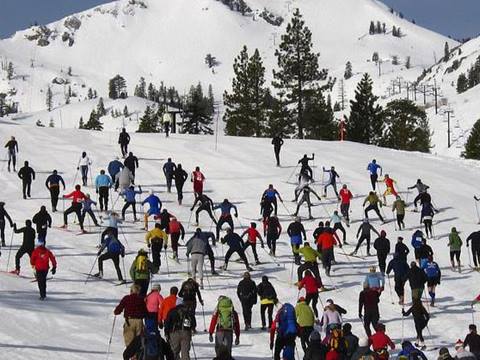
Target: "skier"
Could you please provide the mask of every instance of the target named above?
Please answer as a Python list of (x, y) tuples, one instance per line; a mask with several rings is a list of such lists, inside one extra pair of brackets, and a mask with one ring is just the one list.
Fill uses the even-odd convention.
[(379, 236), (380, 236), (380, 233), (369, 223), (368, 218), (365, 218), (359, 228), (358, 228), (356, 236), (358, 240), (355, 250), (349, 255), (356, 255), (360, 247), (364, 240), (366, 240), (367, 244), (367, 256), (371, 256), (370, 252), (371, 230)]
[(47, 228), (51, 228), (52, 223), (52, 219), (50, 215), (47, 211), (45, 206), (41, 206), (40, 211), (33, 216), (32, 221), (36, 226), (36, 230), (38, 238), (39, 239), (43, 240), (43, 243), (46, 243)]
[(297, 302), (297, 304), (295, 307), (296, 320), (299, 327), (299, 335), (303, 351), (306, 353), (310, 342), (310, 336), (314, 330), (315, 319), (315, 315), (312, 309), (306, 302), (305, 297), (300, 297)]
[(373, 192), (374, 191), (375, 191), (378, 178), (378, 170), (380, 170), (380, 177), (382, 174), (382, 170), (383, 170), (381, 166), (377, 164), (376, 160), (374, 158), (371, 163), (368, 164), (367, 169), (370, 173), (370, 178)]
[(153, 321), (158, 327), (159, 310), (161, 309), (164, 299), (161, 293), (161, 285), (159, 284), (152, 285), (150, 293), (146, 297), (145, 299), (147, 311), (147, 318)]
[(10, 172), (10, 165), (13, 164), (13, 171), (16, 172), (16, 156), (19, 151), (18, 146), (18, 142), (16, 141), (14, 136), (13, 135), (9, 141), (8, 141), (4, 147), (7, 148), (8, 156), (8, 172)]
[(80, 225), (81, 231), (83, 234), (85, 231), (83, 225), (83, 218), (81, 213), (82, 205), (82, 201), (86, 198), (85, 194), (81, 190), (81, 186), (77, 184), (75, 187), (75, 191), (63, 196), (64, 199), (72, 198), (72, 202), (70, 208), (66, 209), (63, 215), (64, 220), (64, 224), (61, 228), (67, 229), (67, 218), (69, 214), (74, 213), (76, 214)]
[(191, 181), (193, 184), (193, 189), (195, 197), (196, 198), (203, 193), (203, 186), (205, 179), (205, 177), (201, 171), (199, 166), (197, 166), (191, 175)]
[(180, 236), (183, 241), (185, 237), (185, 230), (182, 224), (178, 221), (176, 217), (172, 217), (170, 220), (168, 227), (168, 234), (170, 235), (170, 239), (173, 255), (173, 259), (177, 261), (178, 263), (178, 243), (180, 238)]
[(116, 158), (110, 162), (107, 169), (109, 174), (111, 178), (115, 183), (114, 190), (117, 191), (119, 187), (119, 176), (117, 176), (124, 167), (124, 165), (120, 162), (118, 157), (114, 157)]
[(256, 229), (256, 223), (252, 222), (250, 225), (250, 227), (246, 230), (244, 232), (241, 236), (242, 240), (245, 235), (248, 235), (247, 240), (245, 243), (244, 248), (244, 252), (250, 245), (252, 248), (252, 252), (253, 252), (256, 265), (259, 265), (260, 263), (256, 249), (256, 245), (257, 237), (260, 241), (262, 250), (264, 246), (263, 240), (260, 234)]
[(123, 326), (123, 334), (125, 346), (128, 347), (135, 337), (141, 335), (143, 328), (143, 320), (146, 316), (147, 312), (144, 296), (140, 296), (140, 286), (136, 284), (133, 284), (130, 289), (130, 294), (123, 297), (119, 304), (118, 304), (114, 310), (114, 315), (119, 315), (123, 312), (124, 314), (125, 322)]
[(402, 316), (409, 316), (410, 314), (414, 317), (415, 328), (417, 335), (417, 341), (415, 344), (416, 347), (420, 347), (422, 351), (426, 349), (423, 336), (423, 332), (424, 328), (428, 325), (428, 322), (430, 318), (429, 314), (423, 305), (421, 299), (416, 299), (412, 301), (412, 305), (406, 312), (402, 307)]
[(327, 183), (324, 187), (324, 197), (327, 197), (327, 187), (332, 186), (334, 190), (336, 197), (340, 200), (339, 194), (338, 193), (336, 184), (337, 178), (340, 179), (340, 177), (336, 171), (334, 166), (331, 166), (330, 170), (326, 170), (323, 166), (322, 168), (324, 173), (330, 174), (329, 175), (329, 179)]
[(458, 271), (461, 272), (461, 261), (460, 263), (461, 248), (463, 243), (457, 231), (456, 227), (452, 227), (451, 232), (449, 235), (449, 241), (447, 245), (450, 249), (450, 259), (453, 272), (455, 269), (455, 258), (456, 258), (458, 266)]
[(266, 320), (265, 313), (267, 313), (268, 319), (268, 329), (271, 329), (273, 322), (273, 308), (278, 302), (277, 294), (274, 287), (270, 282), (268, 276), (264, 275), (261, 281), (257, 286), (257, 292), (260, 299), (260, 312), (262, 325), (261, 329), (263, 332), (266, 328)]
[(328, 304), (325, 308), (321, 319), (319, 324), (324, 330), (326, 334), (326, 336), (330, 335), (330, 334), (332, 330), (337, 328), (341, 328), (342, 322), (343, 322), (342, 318), (340, 314), (336, 309), (334, 305), (330, 304)]
[(267, 245), (270, 251), (269, 252), (270, 256), (275, 256), (276, 250), (276, 242), (280, 236), (282, 229), (280, 222), (276, 216), (270, 216), (264, 224), (264, 234), (266, 238)]
[(409, 190), (416, 188), (419, 194), (426, 192), (430, 187), (427, 185), (423, 183), (421, 179), (417, 179), (417, 183), (412, 186), (406, 188)]
[(121, 192), (128, 188), (132, 185), (134, 184), (134, 177), (131, 171), (126, 167), (123, 167), (117, 174), (115, 179), (116, 183), (116, 189), (117, 191), (119, 187)]
[(97, 203), (91, 199), (90, 194), (86, 194), (85, 197), (81, 202), (83, 206), (81, 214), (82, 218), (82, 223), (84, 223), (87, 212), (92, 219), (96, 227), (100, 226), (98, 223), (94, 213), (92, 209), (92, 206), (96, 205)]
[(53, 212), (56, 212), (57, 210), (58, 199), (60, 191), (60, 184), (64, 185), (63, 186), (63, 188), (64, 192), (66, 188), (64, 180), (58, 173), (57, 170), (53, 170), (52, 174), (48, 176), (46, 180), (45, 185), (50, 192), (51, 201), (52, 209)]
[(118, 239), (118, 224), (122, 224), (123, 222), (120, 218), (120, 216), (115, 212), (113, 210), (105, 220), (104, 222), (108, 222), (106, 223), (108, 224), (106, 228), (103, 232), (101, 236), (102, 239), (109, 231), (112, 231), (115, 237)]
[(433, 251), (431, 247), (426, 243), (426, 239), (422, 237), (422, 243), (418, 251), (419, 257), (419, 261), (420, 267), (424, 268), (425, 265), (430, 257), (433, 256)]
[(90, 167), (92, 163), (87, 155), (86, 151), (82, 152), (81, 158), (79, 160), (77, 168), (77, 171), (80, 170), (82, 181), (83, 186), (87, 186), (88, 173), (89, 167)]
[(466, 350), (464, 344), (459, 338), (455, 344), (455, 348), (456, 352), (455, 359), (462, 360), (476, 360), (476, 359), (475, 355), (471, 352)]
[[(129, 169), (134, 179), (135, 179), (135, 173), (137, 168), (139, 168), (139, 164), (138, 159), (136, 156), (134, 156), (132, 152), (129, 152), (128, 156), (125, 158), (124, 162), (124, 166)], [(134, 180), (132, 182), (132, 184), (134, 184)]]
[(183, 197), (183, 187), (185, 182), (188, 178), (188, 176), (187, 172), (183, 169), (181, 164), (177, 164), (176, 170), (175, 171), (173, 175), (174, 181), (175, 179), (175, 184), (177, 192), (177, 197), (179, 205), (183, 204), (182, 203)]
[(346, 354), (345, 354), (347, 359), (352, 359), (354, 354), (357, 350), (359, 346), (359, 338), (351, 332), (353, 326), (349, 323), (344, 323), (342, 328), (343, 336), (346, 342)]
[(194, 202), (191, 208), (190, 207), (190, 211), (193, 211), (198, 202), (200, 204), (198, 208), (195, 213), (196, 225), (197, 227), (199, 223), (199, 213), (205, 210), (215, 225), (218, 226), (218, 224), (212, 212), (213, 202), (211, 198), (210, 198), (206, 195), (202, 193), (198, 193), (196, 197)]
[[(123, 259), (125, 256), (125, 249), (123, 245), (115, 236), (114, 232), (110, 230), (105, 238), (103, 238), (102, 245), (97, 253), (98, 261), (98, 273), (93, 276), (103, 278), (103, 262), (110, 259), (113, 261), (116, 272), (120, 283), (125, 283), (119, 264), (120, 258), (119, 260), (120, 255)], [(105, 249), (107, 252), (103, 253)]]
[(265, 199), (263, 199), (260, 203), (260, 214), (262, 217), (262, 222), (265, 232), (266, 226), (266, 224), (269, 218), (271, 217), (274, 210), (272, 203)]
[(197, 282), (197, 271), (199, 274), (200, 281), (199, 284), (201, 289), (205, 288), (204, 287), (203, 279), (204, 265), (204, 258), (207, 252), (208, 241), (206, 241), (201, 235), (201, 230), (198, 228), (192, 238), (187, 242), (186, 247), (187, 247), (186, 254), (188, 261), (190, 261), (190, 254), (191, 256), (191, 271), (194, 281)]
[(377, 272), (375, 266), (371, 266), (369, 269), (369, 273), (365, 276), (365, 279), (363, 285), (378, 292), (380, 295), (384, 288), (385, 283), (384, 274), (380, 273)]
[(285, 141), (281, 138), (280, 134), (276, 135), (275, 135), (272, 140), (271, 143), (274, 147), (274, 152), (276, 160), (276, 166), (279, 167), (280, 167), (280, 155), (281, 147), (283, 146), (284, 142)]
[(303, 254), (305, 262), (299, 266), (297, 270), (298, 281), (301, 281), (303, 277), (303, 273), (307, 270), (309, 270), (316, 276), (317, 281), (321, 282), (321, 278), (319, 272), (317, 260), (318, 259), (322, 258), (322, 254), (311, 247), (309, 243), (305, 242), (304, 246), (298, 249), (295, 254), (299, 256)]
[(305, 288), (306, 297), (305, 300), (307, 305), (310, 305), (310, 303), (316, 318), (318, 318), (318, 314), (317, 305), (319, 298), (319, 291), (322, 291), (323, 285), (319, 280), (315, 278), (310, 270), (305, 271), (305, 275), (302, 280), (297, 283), (298, 290)]
[(268, 188), (264, 191), (262, 195), (261, 202), (264, 202), (272, 204), (274, 208), (274, 213), (276, 217), (277, 215), (278, 205), (277, 201), (277, 197), (283, 204), (283, 199), (282, 199), (280, 194), (279, 193), (273, 186), (273, 184), (269, 184)]
[(301, 193), (302, 191), (302, 196), (300, 200), (297, 205), (295, 213), (292, 215), (297, 216), (301, 205), (305, 202), (306, 202), (308, 209), (309, 217), (310, 221), (313, 217), (311, 213), (311, 209), (312, 203), (311, 204), (310, 193), (311, 193), (316, 196), (319, 201), (321, 201), (321, 197), (312, 189), (307, 185), (302, 188)]
[[(143, 207), (147, 202), (149, 206), (149, 208), (147, 211), (144, 215), (144, 225), (145, 231), (148, 231), (148, 221), (149, 217), (153, 215), (155, 217), (159, 216), (162, 207), (162, 203), (160, 199), (155, 195), (153, 190), (150, 190), (149, 195), (148, 197), (143, 200), (142, 205)], [(140, 192), (141, 190), (139, 186)]]
[(331, 266), (332, 261), (334, 258), (334, 246), (338, 246), (342, 248), (341, 242), (336, 233), (329, 231), (323, 231), (317, 239), (317, 247), (321, 249), (320, 254), (325, 271), (327, 276), (330, 276)]
[(46, 297), (47, 279), (47, 275), (50, 268), (49, 265), (50, 261), (52, 266), (51, 272), (54, 276), (56, 272), (57, 263), (55, 257), (52, 252), (45, 247), (45, 243), (40, 240), (39, 238), (38, 245), (32, 253), (30, 259), (30, 264), (34, 270), (40, 294), (40, 300), (44, 300)]
[(138, 221), (137, 220), (136, 211), (136, 195), (138, 194), (142, 194), (143, 192), (140, 186), (138, 190), (135, 190), (135, 186), (131, 186), (121, 191), (119, 195), (124, 197), (125, 201), (125, 203), (122, 209), (122, 220), (125, 220), (125, 214), (127, 209), (131, 206), (132, 208), (133, 213), (134, 217), (134, 222)]
[[(335, 210), (332, 215), (329, 222), (333, 223), (333, 229), (332, 229), (336, 236), (336, 232), (338, 229), (342, 233), (343, 245), (347, 244), (346, 239), (346, 231), (342, 223), (342, 219), (339, 214), (337, 210)], [(349, 228), (349, 225), (347, 221), (346, 223)]]
[(399, 298), (399, 304), (403, 306), (405, 302), (404, 289), (405, 283), (408, 278), (409, 269), (409, 265), (407, 264), (406, 259), (397, 253), (394, 253), (393, 258), (389, 263), (386, 270), (388, 278), (393, 270), (394, 276), (394, 289)]
[(180, 359), (185, 360), (190, 360), (190, 356), (189, 354), (192, 342), (192, 336), (195, 332), (196, 326), (196, 320), (194, 314), (193, 315), (180, 299), (178, 305), (170, 311), (164, 324), (165, 336), (171, 347), (176, 360)]
[(176, 169), (176, 166), (174, 162), (173, 163), (171, 158), (168, 158), (166, 163), (164, 164), (162, 169), (166, 179), (167, 190), (170, 194), (171, 190), (172, 182)]
[(420, 222), (421, 223), (423, 222), (424, 225), (427, 238), (432, 238), (433, 236), (432, 224), (433, 218), (435, 214), (433, 207), (430, 202), (425, 202), (422, 206)]
[(170, 131), (170, 121), (168, 120), (164, 120), (163, 123), (164, 127), (164, 131), (167, 138), (169, 137)]
[(22, 188), (23, 198), (27, 200), (27, 195), (30, 199), (31, 195), (31, 185), (33, 180), (35, 180), (35, 171), (29, 166), (29, 162), (25, 161), (23, 166), (18, 172), (18, 176), (22, 181)]
[[(375, 330), (377, 326), (380, 318), (379, 308), (378, 305), (380, 301), (380, 293), (377, 291), (369, 287), (368, 284), (364, 284), (364, 288), (359, 295), (359, 317), (362, 321), (367, 336), (369, 337), (372, 335), (371, 330), (371, 325)], [(364, 314), (362, 314), (362, 309), (365, 309)]]
[(195, 315), (197, 304), (196, 297), (203, 308), (204, 302), (201, 295), (200, 289), (198, 283), (194, 279), (190, 277), (183, 283), (180, 290), (179, 295), (182, 299), (186, 309), (190, 312), (193, 317), (195, 317)]
[(122, 156), (124, 157), (127, 155), (128, 151), (128, 146), (131, 139), (130, 140), (130, 135), (127, 133), (125, 128), (122, 128), (122, 130), (119, 135), (118, 142), (120, 145)]
[(321, 360), (325, 359), (328, 351), (328, 346), (322, 342), (320, 331), (314, 330), (311, 334), (309, 338), (309, 342), (308, 347), (304, 353), (304, 360)]
[(424, 353), (420, 350), (413, 346), (413, 344), (409, 341), (403, 341), (401, 345), (402, 347), (402, 351), (400, 351), (398, 355), (398, 359), (413, 359), (424, 360), (428, 360)]
[(427, 281), (427, 277), (424, 271), (418, 267), (416, 262), (412, 261), (410, 265), (410, 269), (407, 275), (410, 285), (412, 296), (412, 301), (415, 299), (420, 299), (424, 290), (424, 286)]
[(169, 292), (169, 296), (165, 297), (162, 303), (158, 313), (159, 318), (158, 319), (158, 324), (160, 328), (164, 328), (164, 322), (165, 322), (170, 311), (175, 308), (176, 304), (179, 299), (177, 296), (178, 292), (178, 287), (174, 286), (172, 286)]
[(95, 182), (96, 192), (100, 198), (98, 198), (100, 205), (100, 212), (108, 211), (109, 191), (112, 185), (112, 181), (110, 177), (105, 174), (105, 170), (101, 170), (99, 175), (96, 177)]
[(145, 234), (145, 240), (149, 249), (151, 249), (153, 266), (156, 274), (161, 265), (161, 255), (163, 244), (167, 242), (168, 236), (164, 230), (162, 230), (160, 224), (156, 223), (153, 229)]
[(17, 229), (15, 222), (13, 226), (14, 233), (18, 234), (23, 233), (23, 239), (22, 244), (18, 250), (15, 256), (15, 270), (11, 271), (10, 273), (18, 275), (20, 274), (20, 261), (22, 257), (28, 253), (30, 260), (35, 247), (35, 242), (36, 234), (34, 229), (33, 229), (31, 220), (25, 220), (25, 227)]
[[(211, 267), (211, 272), (212, 276), (214, 276), (218, 275), (218, 272), (216, 272), (215, 267), (215, 257), (212, 249), (209, 242), (209, 239), (212, 239), (212, 243), (215, 244), (216, 241), (215, 236), (213, 232), (205, 232), (201, 231), (198, 227), (194, 236), (201, 238), (205, 242), (206, 248), (206, 254), (209, 258), (210, 263)], [(188, 246), (188, 241), (187, 244)]]
[(343, 216), (347, 222), (347, 226), (349, 226), (350, 219), (349, 218), (349, 212), (351, 199), (353, 199), (353, 195), (348, 188), (346, 184), (343, 184), (341, 189), (339, 193), (340, 199), (340, 210)]
[(365, 217), (368, 219), (368, 213), (372, 210), (374, 211), (382, 222), (385, 223), (384, 219), (380, 213), (379, 206), (382, 207), (382, 202), (381, 204), (380, 200), (375, 192), (371, 191), (369, 194), (365, 199), (362, 205), (364, 208), (367, 202), (370, 204), (364, 210)]
[(257, 303), (257, 287), (254, 281), (252, 280), (249, 272), (245, 272), (242, 279), (237, 286), (237, 295), (241, 303), (242, 307), (242, 312), (244, 320), (245, 326), (245, 332), (252, 328), (251, 322), (252, 318), (252, 310), (253, 306)]
[(216, 205), (215, 205), (211, 208), (214, 210), (219, 209), (221, 210), (221, 214), (217, 223), (216, 228), (216, 237), (219, 238), (220, 231), (224, 223), (227, 223), (229, 227), (233, 230), (234, 226), (231, 214), (231, 210), (234, 209), (235, 211), (234, 217), (238, 218), (238, 212), (237, 207), (226, 199), (221, 203)]
[(430, 305), (433, 307), (435, 304), (435, 299), (436, 293), (435, 295), (436, 285), (440, 285), (441, 277), (441, 271), (439, 265), (433, 261), (433, 257), (429, 255), (428, 261), (423, 268), (425, 272), (427, 279), (427, 283), (428, 293), (431, 299)]
[(402, 198), (398, 195), (397, 195), (395, 200), (392, 205), (392, 212), (393, 214), (396, 210), (396, 219), (398, 227), (398, 230), (402, 230), (402, 228), (405, 229), (404, 219), (405, 217), (405, 211), (406, 205), (405, 201), (401, 199)]
[(156, 270), (153, 265), (148, 258), (148, 254), (144, 249), (140, 249), (137, 254), (131, 266), (130, 271), (130, 277), (140, 288), (139, 294), (143, 297), (145, 297), (147, 293), (150, 281), (151, 275)]
[(233, 342), (233, 336), (235, 333), (235, 344), (237, 347), (240, 343), (240, 328), (238, 315), (235, 310), (231, 299), (225, 296), (219, 296), (216, 308), (213, 312), (209, 328), (209, 341), (213, 343), (213, 334), (215, 331), (215, 350), (217, 358), (215, 359), (232, 359), (231, 355)]
[(468, 345), (470, 352), (471, 352), (478, 358), (476, 359), (480, 358), (480, 335), (477, 334), (477, 328), (475, 324), (470, 324), (469, 327), (469, 333), (465, 338), (463, 342), (465, 349)]
[(301, 164), (300, 174), (299, 177), (299, 182), (300, 180), (302, 175), (305, 174), (311, 179), (313, 180), (313, 173), (312, 169), (309, 165), (309, 161), (313, 161), (314, 159), (314, 155), (316, 155), (312, 153), (312, 157), (310, 159), (305, 153), (304, 156), (298, 162), (298, 164)]
[(298, 252), (299, 249), (302, 244), (302, 234), (303, 236), (303, 241), (306, 241), (306, 234), (305, 229), (299, 217), (295, 217), (294, 222), (290, 223), (289, 227), (287, 229), (287, 233), (290, 238), (290, 243), (291, 245), (295, 263), (296, 265), (300, 265), (300, 256)]
[(414, 249), (415, 260), (416, 259), (420, 264), (420, 249), (425, 239), (424, 240), (423, 232), (420, 230), (416, 230), (412, 236), (411, 243), (411, 244)]
[(398, 194), (395, 189), (394, 186), (396, 183), (396, 181), (394, 179), (390, 178), (388, 174), (385, 174), (384, 178), (382, 181), (384, 182), (386, 190), (385, 191), (383, 194), (384, 206), (386, 206), (387, 205), (386, 200), (386, 196), (388, 195), (392, 195), (396, 198), (398, 195)]
[(472, 243), (472, 250), (471, 248), (474, 265), (474, 269), (477, 270), (479, 269), (480, 259), (480, 231), (477, 231), (472, 233), (467, 237), (466, 242), (466, 246), (469, 247), (469, 241), (473, 242)]
[(385, 273), (386, 265), (386, 261), (387, 257), (390, 252), (390, 242), (388, 238), (386, 236), (386, 232), (383, 230), (381, 230), (380, 235), (374, 242), (373, 248), (377, 251), (377, 256), (380, 272), (381, 270), (382, 275), (386, 274)]
[(274, 351), (273, 360), (281, 360), (280, 354), (283, 350), (282, 360), (295, 360), (295, 342), (297, 335), (297, 327), (295, 311), (294, 307), (289, 303), (285, 303), (278, 311), (270, 329), (270, 349)]
[(10, 227), (13, 228), (14, 223), (5, 208), (5, 204), (4, 202), (0, 202), (0, 228), (1, 246), (4, 247), (6, 246), (5, 239), (5, 218), (9, 221)]
[[(417, 212), (417, 203), (420, 202), (420, 205), (423, 206), (423, 204), (428, 203), (433, 204), (432, 201), (431, 195), (426, 190), (423, 192), (419, 193), (415, 199), (414, 200), (414, 204), (415, 210), (413, 211)], [(433, 208), (435, 212), (437, 210), (435, 209), (432, 204), (432, 208)]]
[(410, 251), (407, 246), (403, 243), (404, 238), (400, 236), (397, 238), (397, 242), (395, 246), (395, 253), (398, 254), (399, 258), (404, 259), (402, 260), (407, 261), (407, 257), (410, 252)]
[(385, 324), (379, 323), (376, 328), (376, 333), (369, 337), (369, 342), (373, 350), (376, 354), (375, 358), (381, 360), (389, 358), (388, 347), (389, 347), (393, 350), (395, 349), (395, 345), (390, 338), (385, 332), (386, 331)]
[(244, 249), (244, 244), (242, 238), (230, 228), (227, 228), (227, 234), (221, 239), (221, 243), (224, 244), (226, 243), (229, 247), (225, 255), (224, 264), (222, 268), (223, 270), (227, 270), (228, 262), (230, 258), (233, 253), (237, 253), (244, 263), (247, 271), (253, 271), (249, 264), (248, 260), (243, 249)]

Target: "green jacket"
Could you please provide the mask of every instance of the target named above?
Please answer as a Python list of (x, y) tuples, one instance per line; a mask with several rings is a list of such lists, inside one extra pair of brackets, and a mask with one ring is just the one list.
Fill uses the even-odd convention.
[(397, 215), (405, 215), (405, 210), (406, 206), (405, 201), (401, 200), (395, 200), (392, 206), (392, 211), (396, 211), (397, 213)]
[(303, 255), (305, 262), (316, 262), (317, 258), (321, 258), (322, 255), (316, 250), (309, 246), (305, 246), (293, 252), (296, 254), (300, 254)]
[(311, 307), (304, 302), (300, 302), (296, 305), (295, 309), (296, 317), (298, 325), (303, 328), (304, 327), (313, 327), (315, 319), (315, 316), (313, 311)]
[(449, 240), (448, 245), (450, 247), (450, 251), (460, 251), (463, 243), (460, 237), (457, 232), (451, 232), (449, 236)]
[[(133, 281), (140, 280), (149, 280), (151, 272), (153, 272), (153, 264), (148, 260), (148, 256), (146, 254), (144, 255), (137, 255), (131, 266), (130, 271), (130, 276)], [(140, 265), (144, 260), (144, 269), (140, 269)], [(140, 258), (145, 257), (145, 260)]]
[(369, 194), (365, 199), (363, 203), (363, 205), (364, 207), (366, 203), (368, 203), (372, 205), (378, 205), (381, 207), (382, 207), (382, 203), (379, 198), (377, 194), (373, 194), (371, 195)]

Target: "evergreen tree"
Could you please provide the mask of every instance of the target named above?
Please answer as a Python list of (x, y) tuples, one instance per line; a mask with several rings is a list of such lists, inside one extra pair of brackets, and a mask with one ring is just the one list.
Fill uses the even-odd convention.
[(446, 63), (449, 59), (450, 55), (449, 45), (448, 42), (445, 42), (444, 51), (444, 57), (443, 59)]
[[(119, 75), (117, 75), (109, 81), (109, 98), (113, 99), (126, 98), (127, 96), (126, 86), (126, 82), (124, 78)], [(93, 97), (96, 97), (96, 93), (95, 96)]]
[(308, 139), (331, 140), (336, 139), (336, 126), (334, 122), (334, 116), (331, 104), (331, 100), (326, 101), (320, 89), (318, 88), (312, 90), (312, 96), (308, 97), (305, 103), (305, 115), (304, 119), (305, 127), (305, 137)]
[(78, 130), (79, 129), (84, 129), (85, 127), (84, 121), (82, 116), (81, 115), (79, 122)]
[(399, 65), (399, 60), (398, 55), (392, 55), (392, 65), (396, 65), (395, 66)]
[(213, 130), (211, 128), (213, 121), (212, 115), (208, 108), (208, 99), (203, 94), (203, 90), (201, 85), (199, 82), (197, 86), (192, 86), (187, 97), (184, 109), (184, 124), (183, 128), (186, 133), (191, 134), (213, 134)]
[(375, 33), (375, 26), (374, 21), (372, 21), (370, 22), (369, 33), (370, 35), (374, 35)]
[(378, 52), (374, 52), (372, 56), (372, 61), (376, 63), (379, 61), (379, 56)]
[(145, 79), (144, 77), (140, 77), (139, 83), (135, 88), (134, 92), (134, 96), (142, 98), (147, 98), (146, 85)]
[(278, 98), (272, 96), (268, 90), (267, 93), (266, 99), (267, 103), (267, 108), (269, 109), (267, 123), (266, 136), (273, 137), (277, 135), (286, 136), (294, 132), (294, 128), (293, 123), (291, 117), (291, 113), (288, 109), (286, 100), (282, 93), (280, 93)]
[(67, 75), (70, 76), (72, 76), (72, 68), (73, 67), (69, 66), (67, 71)]
[(353, 74), (352, 73), (352, 65), (350, 61), (349, 60), (346, 64), (345, 68), (344, 77), (347, 80), (351, 78)]
[(143, 115), (140, 119), (140, 123), (137, 132), (144, 133), (158, 133), (159, 129), (158, 118), (154, 110), (149, 106), (147, 106)]
[(105, 110), (104, 102), (102, 97), (100, 97), (97, 106), (97, 112), (96, 112), (99, 118), (106, 115), (107, 113), (106, 108)]
[(302, 16), (297, 8), (294, 13), (291, 22), (287, 25), (286, 32), (281, 38), (281, 43), (275, 53), (279, 70), (273, 72), (274, 78), (273, 86), (278, 90), (283, 91), (288, 104), (294, 104), (293, 113), (296, 120), (297, 132), (298, 138), (304, 138), (304, 126), (303, 121), (304, 103), (309, 95), (310, 89), (321, 77), (319, 70), (318, 62), (319, 54), (312, 52), (312, 34), (302, 18)]
[(393, 26), (392, 31), (392, 36), (396, 37), (397, 35), (397, 30), (396, 26)]
[(462, 93), (468, 90), (468, 80), (465, 74), (463, 73), (461, 73), (458, 78), (457, 81), (457, 93)]
[(375, 29), (375, 33), (380, 34), (382, 33), (382, 26), (380, 21), (377, 21)]
[(373, 83), (367, 72), (357, 86), (355, 93), (355, 99), (350, 101), (351, 107), (350, 116), (347, 123), (347, 139), (351, 141), (377, 145), (382, 137), (384, 126), (382, 116), (382, 109), (377, 103), (378, 97), (373, 94), (372, 89)]
[(130, 116), (129, 111), (127, 105), (125, 105), (123, 111), (123, 116), (127, 118), (128, 117)]
[(52, 110), (53, 104), (53, 94), (50, 86), (48, 86), (46, 94), (46, 102), (47, 110), (50, 112)]
[(94, 109), (92, 111), (89, 118), (89, 119), (83, 128), (86, 129), (91, 130), (102, 131), (103, 129), (103, 125), (99, 120), (99, 116)]
[(427, 117), (425, 111), (417, 106), (414, 102), (404, 99), (400, 99), (388, 103), (383, 113), (383, 117), (386, 125), (386, 130), (384, 135), (380, 142), (381, 146), (402, 150), (411, 151), (429, 152), (431, 147), (430, 142), (430, 132)]
[(7, 68), (7, 78), (8, 80), (12, 80), (14, 75), (14, 67), (12, 62), (9, 62)]
[(49, 125), (50, 128), (54, 128), (55, 127), (55, 123), (53, 118), (50, 118)]
[(93, 99), (93, 90), (90, 88), (89, 87), (87, 95), (88, 99)]
[(411, 57), (409, 56), (407, 56), (405, 63), (405, 65), (406, 69), (410, 69), (411, 67)]
[(149, 83), (147, 91), (147, 96), (148, 100), (155, 102), (159, 101), (158, 100), (158, 97), (157, 92), (154, 85), (151, 83)]
[[(215, 101), (214, 97), (213, 88), (211, 84), (209, 84), (208, 89), (208, 106), (209, 112), (213, 115), (215, 111)], [(172, 101), (169, 103), (173, 104), (174, 103), (173, 98)]]
[(96, 99), (98, 95), (97, 96), (97, 91), (95, 90), (93, 90), (93, 98)]
[(465, 145), (465, 149), (462, 153), (461, 156), (467, 159), (473, 159), (480, 160), (480, 120), (477, 120), (474, 125)]
[(382, 30), (383, 34), (386, 34), (386, 23), (382, 23)]
[(65, 103), (66, 105), (70, 104), (70, 102), (71, 92), (68, 92), (68, 91), (64, 94), (65, 96)]

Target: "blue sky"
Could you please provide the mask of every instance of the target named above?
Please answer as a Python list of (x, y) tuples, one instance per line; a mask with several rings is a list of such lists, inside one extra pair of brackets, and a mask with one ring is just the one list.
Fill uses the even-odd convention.
[[(416, 23), (448, 36), (449, 35), (456, 38), (472, 37), (480, 34), (480, 24), (477, 20), (480, 10), (480, 0), (381, 0), (386, 4), (401, 12), (409, 19), (415, 19)], [(0, 21), (0, 38), (8, 37), (17, 30), (24, 29), (36, 21), (41, 24), (50, 22), (61, 18), (72, 13), (87, 9), (96, 5), (108, 2), (108, 0), (1, 0)]]

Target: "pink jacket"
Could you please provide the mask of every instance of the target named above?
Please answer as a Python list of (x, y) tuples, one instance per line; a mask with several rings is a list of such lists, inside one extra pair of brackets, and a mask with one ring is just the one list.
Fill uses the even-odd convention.
[(162, 295), (156, 290), (152, 290), (147, 296), (145, 300), (146, 304), (147, 310), (150, 313), (158, 313), (159, 310), (162, 304), (164, 299)]

